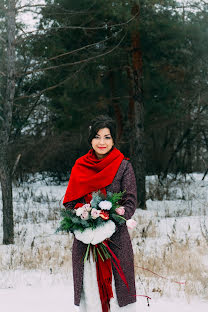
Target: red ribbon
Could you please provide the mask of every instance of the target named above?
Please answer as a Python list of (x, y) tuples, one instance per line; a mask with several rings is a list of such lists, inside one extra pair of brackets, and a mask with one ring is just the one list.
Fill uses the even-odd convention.
[[(107, 312), (110, 311), (110, 300), (113, 296), (112, 285), (112, 271), (111, 260), (109, 259), (105, 259), (105, 261), (102, 260), (99, 253), (98, 252), (98, 257), (96, 263), (97, 279), (100, 297), (103, 312)], [(100, 248), (96, 245), (97, 248), (99, 248), (99, 252), (104, 256)]]
[[(104, 261), (103, 261), (98, 252), (98, 259), (96, 263), (97, 275), (98, 286), (99, 290), (102, 307), (102, 311), (105, 312), (109, 312), (110, 306), (110, 300), (113, 296), (112, 288), (111, 283), (112, 285), (112, 271), (111, 262), (112, 262), (119, 274), (119, 275), (125, 284), (129, 292), (129, 286), (122, 269), (120, 263), (120, 261), (113, 252), (108, 245), (106, 241), (104, 241), (103, 244), (108, 250), (112, 257), (111, 258)], [(131, 296), (135, 297), (139, 296), (142, 297), (146, 297), (147, 301), (149, 307), (149, 302), (148, 300), (151, 300), (151, 297), (144, 295), (131, 294)], [(98, 248), (99, 248), (97, 244), (96, 246)], [(99, 249), (101, 253), (102, 253), (100, 249)]]
[(127, 282), (126, 278), (120, 264), (120, 260), (119, 260), (110, 248), (106, 242), (105, 240), (103, 243), (110, 253), (115, 260), (115, 263), (111, 257), (111, 260), (118, 272), (121, 278), (127, 287), (127, 288), (129, 292), (129, 286)]
[(150, 272), (155, 275), (159, 277), (170, 281), (181, 285), (185, 285), (187, 283), (185, 282), (179, 282), (174, 280), (170, 280), (169, 278), (162, 276), (156, 273), (149, 269), (143, 267), (137, 266), (135, 266), (146, 271)]

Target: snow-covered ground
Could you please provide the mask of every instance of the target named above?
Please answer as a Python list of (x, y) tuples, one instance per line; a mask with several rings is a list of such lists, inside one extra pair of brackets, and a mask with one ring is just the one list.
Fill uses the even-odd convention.
[[(73, 306), (72, 293), (72, 284), (69, 285), (52, 287), (48, 288), (27, 288), (29, 287), (14, 289), (16, 290), (9, 290), (5, 289), (0, 291), (0, 303), (1, 311), (10, 312), (10, 311), (21, 312), (59, 312), (57, 311), (66, 312), (75, 312), (80, 311)], [(207, 312), (208, 303), (197, 300), (192, 300), (190, 304), (185, 301), (174, 299), (162, 298), (157, 300), (153, 299), (149, 307), (147, 305), (142, 299), (137, 302), (138, 311), (145, 312), (190, 312), (194, 312), (198, 311), (203, 312)]]
[[(181, 177), (176, 181), (168, 179), (162, 187), (153, 176), (147, 178), (148, 201), (146, 211), (138, 209), (134, 216), (138, 223), (136, 229), (130, 232), (134, 249), (137, 290), (137, 295), (147, 295), (152, 298), (148, 308), (146, 298), (138, 296), (138, 311), (184, 311), (195, 312), (197, 308), (202, 312), (208, 309), (208, 194), (207, 190), (208, 178), (201, 182), (202, 174), (193, 174), (185, 178)], [(71, 261), (72, 236), (54, 233), (59, 223), (61, 202), (67, 184), (55, 185), (47, 179), (14, 187), (15, 245), (6, 246), (0, 245), (0, 305), (1, 311), (8, 312), (13, 311), (30, 312), (77, 311), (73, 306), (73, 295)], [(2, 242), (2, 222), (1, 220), (0, 238)], [(0, 201), (0, 217), (2, 221), (2, 210)], [(164, 200), (151, 200), (156, 197)]]

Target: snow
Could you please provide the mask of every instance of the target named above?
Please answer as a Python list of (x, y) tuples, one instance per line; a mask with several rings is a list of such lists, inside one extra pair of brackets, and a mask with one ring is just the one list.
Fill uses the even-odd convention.
[(68, 285), (64, 287), (62, 286), (58, 287), (42, 288), (28, 288), (28, 287), (9, 290), (0, 290), (0, 303), (1, 311), (30, 312), (45, 312), (49, 311), (52, 312), (63, 311), (61, 312), (69, 311), (73, 311), (72, 299), (71, 297), (72, 289), (72, 285)]
[[(0, 305), (1, 311), (10, 312), (8, 311), (23, 312), (55, 312), (59, 311), (66, 312), (79, 311), (79, 309), (73, 306), (72, 289), (72, 283), (64, 286), (41, 287), (25, 287), (14, 289), (0, 289)], [(147, 305), (145, 300), (139, 299), (137, 303), (138, 311), (147, 312), (145, 311), (154, 312), (176, 312), (174, 311), (183, 312), (195, 312), (197, 309), (201, 312), (207, 311), (208, 303), (206, 302), (195, 299), (188, 303), (185, 301), (175, 299), (173, 300), (165, 298), (160, 299), (155, 299), (151, 300), (149, 308)]]
[[(148, 295), (151, 299), (149, 308), (145, 297), (137, 297), (138, 311), (170, 311), (180, 311), (195, 312), (197, 308), (202, 312), (208, 309), (207, 283), (208, 275), (208, 194), (207, 190), (208, 182), (208, 176), (202, 181), (203, 175), (196, 173), (185, 177), (181, 176), (175, 181), (170, 175), (162, 187), (159, 185), (155, 176), (147, 177), (147, 189), (148, 193), (147, 210), (138, 209), (133, 217), (137, 222), (137, 227), (130, 231), (135, 258), (135, 267), (137, 291), (137, 295)], [(8, 312), (28, 312), (79, 311), (73, 304), (73, 291), (71, 261), (72, 235), (63, 234), (55, 232), (59, 224), (61, 203), (67, 183), (57, 185), (48, 178), (41, 180), (41, 176), (36, 175), (34, 181), (30, 180), (19, 186), (14, 186), (14, 210), (15, 232), (15, 244), (7, 246), (0, 245), (0, 305), (1, 311)], [(0, 215), (1, 221), (0, 238), (2, 242), (2, 206), (0, 193)], [(152, 200), (157, 196), (162, 197), (164, 200)]]

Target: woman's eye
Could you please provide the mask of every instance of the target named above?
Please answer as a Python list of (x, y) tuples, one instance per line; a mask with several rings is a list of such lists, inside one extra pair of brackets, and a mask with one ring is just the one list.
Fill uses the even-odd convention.
[[(104, 139), (111, 139), (111, 137), (109, 135), (108, 137), (104, 137)], [(101, 138), (98, 136), (93, 137), (96, 139), (97, 139)]]

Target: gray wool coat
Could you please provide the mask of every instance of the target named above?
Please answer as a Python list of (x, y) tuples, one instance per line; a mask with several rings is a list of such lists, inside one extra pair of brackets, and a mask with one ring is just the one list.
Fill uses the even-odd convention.
[[(115, 254), (119, 260), (129, 286), (129, 291), (119, 275), (113, 264), (112, 263), (113, 276), (114, 274), (116, 292), (119, 306), (122, 307), (127, 305), (136, 301), (136, 296), (134, 266), (134, 260), (132, 247), (129, 234), (125, 224), (117, 227), (116, 232), (112, 235), (111, 240), (117, 244), (109, 242), (109, 246)], [(123, 197), (121, 205), (125, 207), (125, 213), (124, 217), (127, 219), (131, 218), (135, 211), (137, 202), (137, 192), (135, 176), (131, 163), (124, 159), (121, 164), (112, 183), (106, 187), (107, 191), (115, 192), (126, 191)], [(74, 241), (72, 251), (73, 276), (74, 284), (74, 304), (79, 306), (80, 302), (83, 282), (83, 277), (84, 265), (83, 256), (85, 253), (88, 246), (74, 238)], [(69, 209), (73, 208), (77, 202), (84, 202), (84, 198), (66, 203), (65, 202), (65, 207)]]

